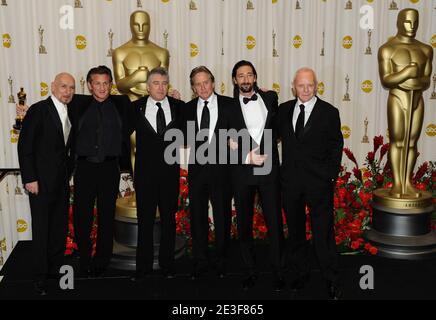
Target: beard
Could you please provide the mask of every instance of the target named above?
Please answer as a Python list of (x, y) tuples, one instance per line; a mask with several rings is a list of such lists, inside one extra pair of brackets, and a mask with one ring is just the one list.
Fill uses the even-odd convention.
[(249, 93), (253, 91), (254, 84), (253, 86), (253, 84), (245, 83), (244, 83), (239, 86), (239, 90), (243, 93)]

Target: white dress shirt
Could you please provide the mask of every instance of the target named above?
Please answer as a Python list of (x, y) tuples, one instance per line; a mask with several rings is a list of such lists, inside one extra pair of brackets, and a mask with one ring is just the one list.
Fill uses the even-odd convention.
[(239, 98), (242, 111), (243, 115), (248, 131), (251, 136), (256, 142), (259, 146), (261, 141), (263, 134), (268, 111), (263, 100), (259, 94), (257, 94), (258, 98), (256, 101), (250, 101), (245, 105), (243, 101), (244, 96), (240, 95)]
[(305, 119), (304, 126), (305, 126), (317, 101), (317, 97), (315, 95), (314, 97), (308, 101), (304, 103), (301, 102), (300, 99), (297, 99), (297, 102), (294, 109), (293, 115), (293, 119), (292, 119), (294, 131), (295, 133), (296, 128), (296, 124), (298, 117), (300, 113), (300, 106), (302, 103), (305, 107), (305, 111), (304, 109), (305, 114), (304, 121)]
[(71, 123), (69, 119), (68, 114), (67, 106), (63, 103), (58, 100), (53, 94), (51, 98), (53, 102), (58, 113), (60, 119), (62, 123), (62, 126), (64, 138), (64, 143), (66, 144), (68, 140), (69, 135), (71, 128)]
[(147, 102), (145, 110), (145, 116), (148, 121), (155, 131), (157, 132), (157, 125), (156, 121), (157, 113), (159, 109), (156, 103), (159, 102), (161, 103), (161, 106), (164, 112), (166, 125), (168, 125), (171, 121), (171, 110), (168, 99), (166, 96), (163, 101), (155, 101), (150, 95), (147, 101)]
[(208, 104), (207, 106), (209, 110), (210, 115), (209, 132), (208, 141), (210, 144), (214, 133), (218, 118), (218, 103), (216, 94), (212, 94), (207, 100), (203, 100), (203, 99), (199, 97), (197, 107), (197, 118), (199, 127), (200, 127), (203, 108), (204, 108), (204, 102), (208, 100)]

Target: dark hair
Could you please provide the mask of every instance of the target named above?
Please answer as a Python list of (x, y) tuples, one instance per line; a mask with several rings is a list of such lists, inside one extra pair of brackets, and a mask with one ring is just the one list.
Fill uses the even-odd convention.
[[(256, 70), (254, 66), (251, 62), (244, 60), (240, 60), (242, 61), (237, 62), (233, 68), (232, 73), (232, 80), (236, 79), (237, 70), (241, 67), (246, 66), (252, 67), (251, 68), (254, 74), (256, 77), (257, 80), (257, 74)], [(235, 98), (239, 96), (239, 89), (237, 85), (237, 84), (234, 83), (234, 89), (233, 94)], [(259, 89), (259, 88), (256, 81), (254, 84), (254, 90), (256, 93)]]
[(105, 74), (109, 76), (111, 83), (113, 80), (111, 71), (107, 66), (101, 65), (97, 67), (95, 67), (90, 69), (87, 75), (87, 82), (90, 83), (92, 75), (99, 74), (99, 75), (103, 75)]
[(193, 79), (197, 74), (202, 72), (207, 73), (210, 77), (210, 78), (213, 83), (215, 82), (215, 78), (211, 71), (205, 66), (198, 66), (191, 71), (190, 76), (190, 83), (192, 87), (194, 85), (193, 80)]
[(159, 74), (159, 75), (167, 77), (169, 82), (169, 75), (167, 69), (163, 67), (157, 67), (153, 69), (148, 73), (147, 79), (147, 83), (148, 83), (151, 76), (155, 74)]

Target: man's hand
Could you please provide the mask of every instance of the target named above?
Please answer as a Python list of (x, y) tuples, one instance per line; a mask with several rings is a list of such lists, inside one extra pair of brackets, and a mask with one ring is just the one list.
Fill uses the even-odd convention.
[(258, 151), (260, 147), (258, 147), (254, 149), (247, 155), (247, 160), (248, 164), (260, 166), (265, 162), (268, 157), (268, 155), (260, 155), (256, 153)]
[(29, 106), (28, 105), (24, 105), (16, 104), (16, 115), (19, 117), (24, 118), (24, 117), (26, 114), (29, 108)]
[(173, 89), (173, 91), (172, 89), (170, 93), (169, 91), (169, 96), (175, 99), (181, 100), (181, 95), (179, 91), (175, 89)]
[(234, 141), (234, 140), (230, 138), (228, 143), (230, 148), (232, 149), (230, 150), (236, 151), (238, 148), (238, 143)]
[(39, 191), (39, 188), (38, 181), (33, 181), (35, 182), (26, 183), (25, 185), (25, 189), (30, 193), (36, 195), (38, 195)]

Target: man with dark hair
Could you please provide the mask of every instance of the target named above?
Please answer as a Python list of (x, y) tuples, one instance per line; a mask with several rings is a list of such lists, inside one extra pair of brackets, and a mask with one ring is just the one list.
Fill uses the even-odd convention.
[[(256, 191), (260, 194), (261, 204), (268, 230), (270, 253), (274, 279), (273, 286), (275, 291), (280, 291), (284, 289), (285, 283), (282, 272), (281, 260), (283, 236), (279, 182), (279, 159), (274, 125), (276, 116), (278, 112), (278, 98), (276, 92), (272, 91), (265, 92), (258, 90), (257, 81), (257, 73), (251, 62), (242, 60), (235, 65), (232, 72), (232, 77), (234, 85), (234, 97), (238, 104), (236, 108), (232, 110), (231, 127), (239, 131), (243, 130), (248, 131), (247, 136), (250, 143), (248, 150), (244, 150), (244, 144), (240, 137), (231, 144), (236, 144), (239, 160), (237, 166), (233, 166), (232, 175), (234, 186), (234, 194), (241, 251), (247, 275), (242, 284), (244, 291), (254, 286), (257, 278), (252, 235), (253, 221), (253, 209)], [(259, 170), (262, 166), (264, 170)]]
[[(74, 209), (75, 227), (80, 255), (80, 269), (82, 274), (87, 275), (102, 276), (109, 263), (112, 255), (113, 239), (113, 225), (116, 199), (119, 191), (120, 169), (120, 161), (122, 157), (130, 155), (129, 126), (132, 120), (133, 108), (127, 96), (120, 96), (110, 95), (112, 84), (112, 77), (111, 70), (105, 66), (100, 66), (89, 70), (87, 77), (88, 88), (93, 96), (76, 95), (72, 102), (73, 148), (76, 159), (76, 168), (74, 178)], [(92, 245), (90, 237), (93, 220), (93, 211), (95, 200), (97, 203), (98, 227), (95, 257), (92, 258)], [(129, 161), (125, 160), (122, 164), (126, 166)]]
[(336, 300), (341, 295), (338, 284), (338, 262), (334, 232), (334, 211), (333, 198), (335, 182), (339, 172), (343, 145), (339, 113), (336, 108), (316, 96), (317, 84), (315, 72), (308, 68), (302, 68), (297, 71), (293, 83), (293, 88), (296, 99), (284, 103), (279, 107), (278, 126), (279, 134), (282, 140), (282, 158), (281, 175), (283, 199), (283, 205), (289, 230), (288, 261), (296, 276), (291, 285), (292, 290), (298, 290), (303, 288), (309, 277), (310, 272), (309, 259), (309, 244), (306, 238), (306, 206), (309, 207), (312, 230), (313, 244), (323, 277), (327, 282), (328, 295)]
[[(220, 129), (228, 129), (229, 114), (234, 107), (234, 103), (232, 99), (215, 93), (215, 80), (211, 71), (206, 66), (201, 66), (192, 70), (190, 77), (191, 88), (197, 97), (186, 104), (185, 136), (189, 136), (187, 132), (189, 127), (195, 127), (195, 135), (203, 133), (205, 137), (204, 141), (187, 141), (190, 148), (190, 155), (188, 171), (189, 194), (191, 214), (192, 243), (194, 262), (192, 273), (192, 279), (198, 278), (200, 274), (206, 272), (209, 266), (208, 251), (208, 233), (209, 229), (208, 212), (209, 199), (212, 205), (215, 237), (216, 255), (216, 267), (218, 278), (225, 277), (225, 269), (228, 243), (230, 238), (231, 212), (231, 196), (228, 184), (229, 178), (229, 168), (219, 147), (223, 145), (227, 148), (227, 141), (221, 141), (219, 134)], [(200, 158), (206, 158), (206, 161), (199, 161)]]
[(156, 209), (159, 208), (159, 213), (161, 226), (159, 256), (159, 264), (163, 276), (167, 278), (174, 278), (174, 262), (176, 227), (175, 215), (177, 211), (179, 190), (180, 162), (172, 164), (168, 163), (165, 158), (165, 150), (173, 142), (164, 140), (165, 133), (171, 129), (182, 129), (182, 110), (184, 102), (168, 97), (169, 77), (166, 68), (158, 67), (150, 71), (147, 80), (147, 89), (148, 95), (134, 102), (135, 112), (135, 120), (132, 127), (136, 132), (136, 148), (134, 178), (137, 206), (138, 230), (138, 238), (136, 262), (136, 274), (132, 281), (141, 281), (153, 271), (154, 250), (153, 239), (153, 228), (156, 216)]
[(69, 117), (70, 108), (69, 106), (75, 90), (75, 80), (70, 74), (62, 73), (57, 75), (51, 86), (52, 96), (31, 106), (25, 116), (18, 144), (18, 156), (24, 188), (29, 192), (29, 198), (32, 220), (32, 244), (35, 279), (34, 285), (36, 292), (40, 295), (47, 295), (46, 280), (49, 275), (59, 274), (59, 269), (63, 264), (68, 224), (69, 179), (71, 175), (72, 168), (70, 158), (70, 131), (71, 125)]

